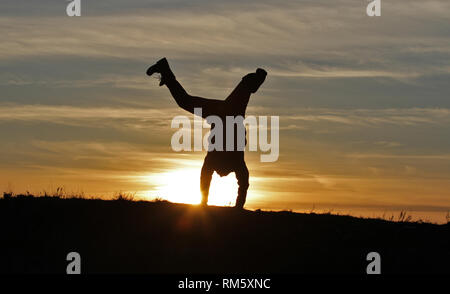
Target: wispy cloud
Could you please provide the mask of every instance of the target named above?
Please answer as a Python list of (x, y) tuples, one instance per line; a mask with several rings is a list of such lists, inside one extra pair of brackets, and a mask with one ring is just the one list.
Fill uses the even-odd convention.
[(377, 159), (403, 159), (424, 160), (450, 160), (450, 154), (426, 154), (422, 155), (422, 154), (417, 155), (397, 154), (383, 154), (363, 153), (351, 153), (353, 154), (348, 154), (347, 157), (353, 158), (364, 159), (368, 158)]
[(72, 88), (76, 85), (76, 88), (93, 88), (101, 86), (107, 86), (113, 88), (135, 89), (144, 90), (150, 90), (154, 88), (154, 84), (150, 83), (148, 78), (143, 73), (140, 75), (127, 75), (107, 74), (93, 78), (77, 79), (56, 79), (48, 77), (34, 77), (22, 75), (21, 76), (4, 73), (0, 75), (0, 85), (23, 86), (46, 86), (54, 88)]
[(0, 108), (0, 121), (22, 121), (24, 122), (29, 121), (45, 122), (69, 125), (92, 127), (107, 127), (134, 128), (138, 129), (145, 128), (156, 130), (160, 128), (170, 128), (170, 124), (174, 113), (180, 113), (179, 109), (156, 109), (122, 108), (98, 107), (82, 107), (43, 105), (2, 105)]
[(320, 109), (305, 109), (299, 110), (305, 114), (287, 116), (286, 120), (314, 122), (328, 122), (347, 125), (358, 126), (364, 126), (397, 125), (413, 126), (416, 125), (428, 124), (445, 125), (450, 122), (450, 109), (444, 108), (413, 108), (403, 109), (356, 109), (342, 110)]
[[(0, 47), (0, 59), (40, 56), (52, 56), (65, 55), (103, 58), (108, 57), (147, 60), (153, 56), (164, 54), (176, 59), (212, 61), (223, 64), (225, 58), (243, 61), (249, 65), (256, 60), (262, 61), (270, 57), (268, 66), (273, 73), (280, 76), (325, 78), (336, 77), (367, 77), (414, 78), (441, 69), (448, 73), (448, 62), (436, 59), (425, 51), (436, 50), (448, 56), (450, 49), (444, 28), (450, 9), (447, 1), (432, 1), (425, 5), (420, 1), (409, 1), (405, 3), (385, 3), (383, 22), (373, 23), (365, 16), (365, 2), (355, 6), (354, 1), (314, 2), (295, 2), (283, 1), (278, 4), (251, 2), (243, 10), (241, 5), (200, 2), (196, 9), (186, 4), (183, 10), (168, 5), (159, 9), (158, 2), (145, 8), (139, 13), (132, 9), (119, 17), (107, 13), (93, 14), (75, 20), (62, 16), (0, 17), (0, 28), (3, 38)], [(415, 64), (404, 61), (405, 52), (423, 53)], [(422, 18), (434, 20), (423, 23)], [(135, 2), (136, 8), (143, 6)], [(395, 33), (389, 28), (396, 27)]]
[[(114, 120), (126, 120), (137, 125), (148, 125), (148, 127), (161, 126), (166, 126), (170, 128), (170, 123), (174, 116), (180, 114), (191, 115), (176, 108), (160, 109), (150, 108), (146, 109), (138, 108), (85, 107), (42, 105), (28, 105), (0, 104), (0, 121), (42, 121), (66, 124), (97, 121), (103, 121), (102, 125), (114, 124)], [(357, 109), (339, 110), (315, 108), (308, 109), (296, 108), (289, 111), (284, 110), (280, 115), (283, 129), (305, 129), (304, 125), (296, 125), (295, 121), (310, 122), (327, 122), (345, 125), (371, 127), (369, 126), (396, 125), (412, 126), (425, 124), (444, 125), (450, 123), (450, 109), (444, 108), (377, 109)], [(254, 113), (270, 115), (271, 110), (260, 107), (256, 109), (250, 108), (250, 113)]]

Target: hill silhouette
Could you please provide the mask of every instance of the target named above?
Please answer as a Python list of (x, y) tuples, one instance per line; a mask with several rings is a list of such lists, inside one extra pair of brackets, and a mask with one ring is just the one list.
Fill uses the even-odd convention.
[(450, 273), (449, 224), (443, 225), (423, 223), (397, 222), (375, 219), (366, 219), (328, 214), (254, 211), (239, 211), (226, 207), (202, 207), (158, 201), (98, 200), (52, 197), (17, 196), (0, 198), (0, 273), (65, 273), (67, 264), (66, 255), (73, 250), (81, 254), (82, 273), (338, 273), (365, 274), (367, 265), (366, 256), (372, 250), (381, 254), (382, 273)]

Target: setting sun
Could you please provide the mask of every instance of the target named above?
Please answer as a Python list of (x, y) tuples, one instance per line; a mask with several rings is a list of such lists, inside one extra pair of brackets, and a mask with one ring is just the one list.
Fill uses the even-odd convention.
[[(147, 198), (161, 198), (172, 202), (192, 204), (199, 204), (201, 200), (201, 195), (199, 186), (200, 180), (200, 168), (188, 168), (184, 169), (178, 169), (153, 175), (146, 176), (146, 180), (151, 183), (158, 183), (158, 186), (154, 190), (147, 193)], [(234, 172), (225, 177), (221, 177), (214, 173), (210, 188), (209, 205), (230, 206), (234, 205), (238, 187)]]

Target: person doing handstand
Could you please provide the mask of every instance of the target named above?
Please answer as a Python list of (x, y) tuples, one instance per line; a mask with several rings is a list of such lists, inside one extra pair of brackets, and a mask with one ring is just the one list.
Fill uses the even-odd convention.
[[(189, 95), (177, 80), (170, 67), (166, 58), (162, 58), (155, 64), (148, 68), (147, 73), (150, 76), (156, 73), (160, 74), (160, 86), (166, 85), (178, 105), (183, 109), (194, 114), (194, 108), (201, 108), (202, 117), (206, 118), (213, 115), (222, 119), (222, 123), (226, 121), (226, 116), (236, 117), (240, 116), (245, 117), (246, 108), (249, 101), (250, 96), (257, 91), (264, 81), (267, 74), (265, 70), (258, 68), (255, 72), (245, 75), (237, 86), (225, 100), (208, 99)], [(237, 142), (238, 127), (244, 129), (243, 136), (245, 141), (245, 128), (243, 122), (238, 125), (233, 125), (234, 129), (234, 142), (233, 149), (227, 148), (226, 137), (227, 130), (225, 122), (221, 125), (223, 125), (222, 148), (216, 148), (208, 151), (201, 170), (200, 183), (200, 188), (202, 196), (202, 205), (207, 206), (210, 183), (214, 172), (216, 172), (222, 177), (234, 171), (239, 185), (235, 208), (243, 209), (246, 200), (247, 192), (249, 185), (249, 172), (244, 159), (244, 150), (239, 150)], [(209, 140), (210, 144), (214, 142), (215, 138), (210, 136)], [(214, 123), (211, 123), (211, 131), (215, 127)]]

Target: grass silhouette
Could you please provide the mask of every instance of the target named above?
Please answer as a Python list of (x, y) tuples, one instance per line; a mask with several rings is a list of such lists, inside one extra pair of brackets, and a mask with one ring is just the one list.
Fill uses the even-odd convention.
[(382, 273), (450, 273), (448, 266), (450, 258), (449, 224), (439, 225), (421, 222), (411, 222), (406, 212), (402, 212), (397, 218), (392, 220), (359, 218), (328, 213), (297, 213), (289, 211), (237, 211), (230, 207), (201, 207), (193, 205), (171, 203), (160, 199), (152, 201), (137, 201), (133, 194), (119, 193), (111, 200), (90, 199), (83, 194), (71, 195), (59, 188), (53, 193), (44, 193), (37, 198), (29, 193), (14, 196), (12, 192), (4, 193), (0, 203), (0, 273), (65, 273), (67, 264), (66, 255), (73, 250), (81, 254), (83, 273), (348, 273), (365, 274), (367, 264), (366, 255), (373, 251), (380, 253), (382, 261)]

